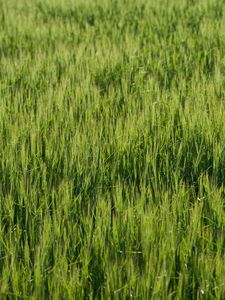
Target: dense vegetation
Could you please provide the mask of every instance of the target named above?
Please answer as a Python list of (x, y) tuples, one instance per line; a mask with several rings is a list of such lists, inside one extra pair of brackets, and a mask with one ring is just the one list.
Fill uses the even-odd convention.
[(94, 0), (0, 0), (0, 299), (225, 299), (225, 68), (225, 1), (219, 0)]

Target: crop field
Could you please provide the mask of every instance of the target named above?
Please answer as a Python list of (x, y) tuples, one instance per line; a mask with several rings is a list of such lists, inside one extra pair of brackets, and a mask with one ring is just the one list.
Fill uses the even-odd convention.
[(65, 300), (76, 299), (142, 299), (225, 299), (225, 0), (0, 0), (0, 299)]

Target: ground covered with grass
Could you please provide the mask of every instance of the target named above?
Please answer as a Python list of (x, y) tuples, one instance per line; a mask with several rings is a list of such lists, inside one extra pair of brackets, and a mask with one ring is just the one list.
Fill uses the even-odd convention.
[(225, 46), (225, 2), (221, 0), (150, 0), (76, 0), (12, 0), (8, 1), (0, 0), (0, 299), (225, 299)]

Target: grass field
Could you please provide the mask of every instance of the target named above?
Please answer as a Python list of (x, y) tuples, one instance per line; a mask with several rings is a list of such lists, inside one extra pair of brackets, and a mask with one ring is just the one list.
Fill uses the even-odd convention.
[(225, 299), (225, 1), (219, 0), (62, 0), (0, 0), (0, 299), (76, 299)]

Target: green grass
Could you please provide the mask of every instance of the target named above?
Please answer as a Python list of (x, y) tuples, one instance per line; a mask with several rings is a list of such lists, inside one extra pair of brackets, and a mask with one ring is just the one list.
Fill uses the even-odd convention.
[(0, 0), (0, 299), (167, 299), (225, 299), (225, 67), (225, 1), (221, 0), (119, 0), (31, 0)]

